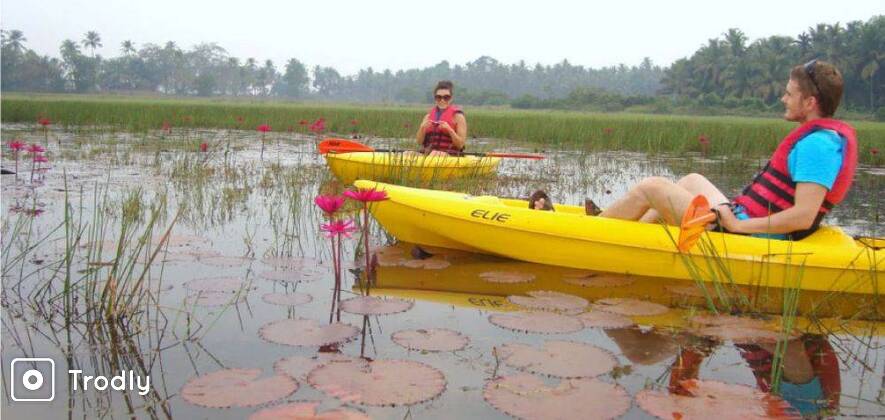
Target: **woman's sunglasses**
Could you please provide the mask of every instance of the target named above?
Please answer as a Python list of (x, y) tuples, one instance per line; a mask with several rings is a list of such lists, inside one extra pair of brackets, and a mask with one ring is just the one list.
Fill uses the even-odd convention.
[(450, 95), (435, 95), (435, 100), (440, 101), (438, 100), (443, 100), (448, 101), (452, 99), (452, 96)]

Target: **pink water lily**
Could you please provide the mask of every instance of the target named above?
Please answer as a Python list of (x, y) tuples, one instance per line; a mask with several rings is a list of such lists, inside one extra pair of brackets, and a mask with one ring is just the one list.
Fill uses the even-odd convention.
[(38, 120), (38, 122), (41, 126), (45, 127), (49, 125), (51, 125), (51, 120), (48, 118), (43, 117)]
[(21, 151), (27, 147), (27, 145), (19, 140), (13, 140), (13, 141), (9, 143), (9, 147), (15, 152)]
[(257, 130), (263, 133), (265, 133), (271, 131), (271, 127), (267, 124), (262, 124), (257, 127)]
[(337, 235), (341, 235), (347, 238), (350, 238), (352, 233), (358, 229), (354, 225), (353, 220), (340, 220), (335, 220), (329, 223), (322, 224), (321, 229), (326, 237), (331, 237)]
[(321, 118), (317, 119), (309, 128), (309, 130), (314, 132), (319, 133), (325, 130), (325, 119), (321, 117)]
[(34, 162), (41, 163), (48, 163), (49, 161), (47, 157), (43, 155), (38, 155), (33, 158)]
[(388, 198), (386, 191), (380, 190), (376, 190), (375, 188), (367, 189), (359, 188), (356, 190), (348, 190), (344, 192), (344, 195), (354, 200), (365, 203), (368, 202), (374, 202), (387, 200)]
[(27, 152), (34, 155), (45, 152), (45, 148), (37, 144), (33, 144), (27, 147)]
[(320, 195), (315, 198), (316, 205), (320, 207), (326, 214), (331, 215), (338, 211), (343, 205), (345, 201), (345, 197), (341, 196), (327, 195)]

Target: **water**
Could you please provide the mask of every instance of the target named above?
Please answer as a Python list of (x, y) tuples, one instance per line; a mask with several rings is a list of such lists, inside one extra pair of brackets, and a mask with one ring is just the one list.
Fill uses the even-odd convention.
[[(3, 178), (3, 339), (4, 415), (9, 418), (125, 416), (195, 418), (244, 418), (262, 408), (289, 401), (320, 400), (322, 409), (348, 406), (377, 418), (507, 418), (483, 398), (485, 385), (497, 375), (518, 374), (492, 351), (512, 342), (540, 346), (549, 339), (593, 344), (617, 358), (616, 372), (598, 376), (602, 381), (620, 386), (631, 396), (625, 418), (650, 418), (634, 397), (645, 389), (667, 391), (672, 371), (702, 379), (766, 389), (766, 363), (774, 350), (767, 345), (741, 345), (699, 337), (688, 320), (705, 308), (703, 300), (687, 292), (693, 284), (642, 278), (615, 277), (603, 287), (564, 283), (565, 269), (433, 249), (452, 265), (438, 270), (381, 265), (375, 294), (415, 301), (408, 312), (368, 318), (366, 334), (337, 347), (342, 354), (380, 360), (415, 360), (444, 373), (446, 389), (430, 401), (409, 406), (377, 407), (344, 403), (315, 389), (300, 377), (298, 391), (280, 400), (248, 408), (203, 408), (182, 399), (182, 385), (197, 376), (228, 368), (262, 369), (261, 378), (272, 377), (276, 360), (291, 356), (315, 356), (318, 347), (294, 347), (268, 342), (258, 335), (263, 325), (291, 317), (328, 321), (333, 274), (328, 240), (319, 233), (323, 215), (311, 202), (318, 193), (340, 189), (315, 152), (315, 139), (279, 133), (268, 137), (263, 159), (259, 159), (260, 139), (255, 133), (205, 130), (146, 135), (88, 129), (50, 133), (51, 169), (30, 179), (30, 170)], [(471, 180), (466, 187), (476, 193), (523, 197), (536, 188), (545, 188), (556, 202), (581, 203), (589, 195), (603, 208), (635, 181), (649, 175), (677, 176), (694, 170), (706, 174), (728, 194), (736, 192), (759, 166), (759, 161), (711, 160), (699, 156), (651, 157), (641, 154), (554, 151), (544, 161), (504, 160), (497, 178)], [(782, 392), (835, 398), (834, 383), (842, 390), (832, 402), (839, 415), (882, 415), (883, 354), (878, 323), (829, 321), (818, 323), (799, 318), (804, 333), (788, 345), (785, 381), (808, 385), (785, 384)], [(567, 334), (526, 334), (490, 324), (489, 315), (517, 310), (505, 297), (540, 289), (560, 291), (594, 300), (609, 297), (640, 298), (668, 306), (666, 314), (632, 317), (635, 326), (614, 329), (586, 328)], [(881, 204), (881, 170), (862, 167), (854, 191), (829, 220), (856, 234), (875, 235)], [(10, 362), (17, 357), (49, 357), (56, 363), (56, 394), (53, 402), (14, 402), (10, 398)], [(68, 369), (112, 376), (122, 369), (150, 376), (152, 391), (143, 397), (136, 392), (72, 391)], [(467, 348), (453, 352), (410, 351), (393, 343), (390, 335), (403, 329), (448, 328), (470, 338)], [(136, 248), (151, 218), (151, 207), (159, 208), (151, 235), (156, 241), (175, 220), (169, 246), (157, 252), (138, 293), (131, 293), (155, 247)], [(124, 291), (114, 299), (139, 298), (116, 322), (103, 321), (105, 313), (88, 310), (101, 300), (102, 292)], [(264, 278), (278, 255), (301, 262), (296, 275), (282, 282)], [(492, 270), (534, 274), (534, 282), (509, 285), (485, 282), (477, 277)], [(291, 307), (268, 304), (261, 297), (272, 292), (310, 294), (312, 302)], [(43, 135), (22, 126), (4, 126), (3, 144), (14, 138), (43, 143)], [(222, 296), (191, 290), (194, 279), (234, 277), (208, 282), (213, 285), (235, 284)], [(111, 288), (107, 287), (123, 218), (130, 229)], [(359, 272), (363, 264), (355, 245), (357, 236), (344, 242), (344, 266)], [(72, 250), (70, 269), (73, 293), (64, 294), (65, 250)], [(372, 247), (392, 246), (383, 231), (372, 225)], [(357, 295), (352, 271), (344, 270), (344, 298)], [(836, 355), (838, 365), (816, 363), (803, 353)], [(343, 312), (341, 321), (362, 328), (364, 317)], [(570, 407), (576, 417), (593, 416), (588, 399), (585, 405)], [(70, 224), (84, 230), (64, 232), (65, 199), (70, 205)], [(483, 140), (489, 148), (523, 150), (501, 141)], [(792, 397), (795, 405), (814, 413), (814, 408)], [(209, 142), (209, 153), (196, 152), (201, 141)], [(767, 314), (763, 321), (778, 326), (779, 318)], [(814, 393), (815, 384), (822, 381), (827, 392)], [(4, 154), (3, 167), (13, 167), (9, 154)], [(412, 245), (395, 244), (407, 256)], [(67, 245), (102, 240), (89, 247)], [(552, 387), (558, 379), (542, 377)], [(855, 297), (846, 297), (849, 312)]]

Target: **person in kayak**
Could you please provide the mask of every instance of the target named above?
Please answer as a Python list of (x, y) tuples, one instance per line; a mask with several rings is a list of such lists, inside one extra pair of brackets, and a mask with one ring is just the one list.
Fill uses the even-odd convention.
[(785, 107), (784, 119), (801, 124), (783, 139), (764, 168), (738, 196), (730, 200), (705, 177), (699, 174), (690, 174), (675, 182), (658, 176), (643, 179), (599, 215), (605, 217), (652, 222), (662, 219), (669, 224), (678, 225), (681, 217), (695, 195), (703, 194), (719, 214), (717, 228), (732, 233), (766, 236), (778, 239), (802, 239), (815, 231), (826, 213), (843, 200), (851, 185), (857, 162), (857, 148), (855, 130), (848, 124), (832, 118), (838, 107), (843, 93), (843, 77), (831, 63), (813, 60), (805, 64), (793, 67), (781, 101)]
[(548, 211), (555, 211), (552, 202), (546, 192), (542, 190), (535, 190), (531, 195), (528, 200), (530, 209)]
[(464, 149), (467, 137), (467, 120), (461, 108), (452, 104), (453, 96), (453, 82), (446, 80), (438, 82), (434, 90), (434, 98), (435, 104), (423, 118), (416, 135), (417, 142), (423, 153), (433, 155), (460, 155)]

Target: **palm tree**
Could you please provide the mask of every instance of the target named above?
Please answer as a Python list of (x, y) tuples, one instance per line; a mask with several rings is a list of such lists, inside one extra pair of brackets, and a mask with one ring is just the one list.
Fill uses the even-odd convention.
[(12, 30), (10, 31), (3, 31), (2, 43), (3, 47), (9, 46), (14, 52), (19, 53), (24, 48), (23, 43), (28, 40), (24, 36), (22, 31), (18, 30)]
[(136, 52), (134, 44), (131, 40), (124, 40), (121, 44), (121, 51), (124, 55), (129, 56), (130, 56)]
[(93, 59), (95, 56), (95, 49), (103, 46), (100, 35), (95, 31), (88, 31), (85, 36), (81, 43), (85, 47), (91, 49), (92, 57)]

